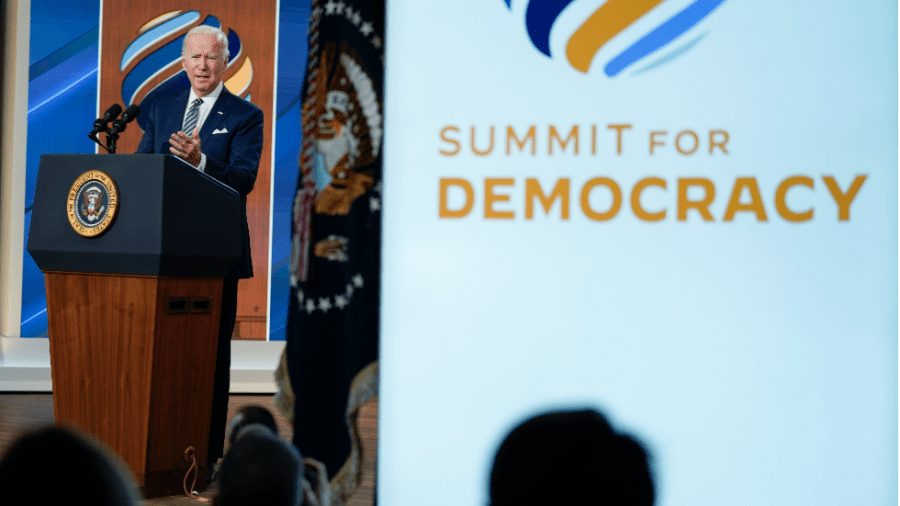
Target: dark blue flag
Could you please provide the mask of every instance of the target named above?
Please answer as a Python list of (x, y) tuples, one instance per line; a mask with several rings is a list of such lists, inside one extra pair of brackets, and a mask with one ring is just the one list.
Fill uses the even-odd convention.
[(310, 45), (302, 111), (301, 172), (294, 203), (291, 269), (292, 285), (286, 353), (289, 374), (294, 393), (294, 443), (304, 455), (321, 461), (327, 467), (337, 505), (349, 498), (358, 485), (361, 471), (361, 446), (355, 423), (361, 406), (377, 396), (382, 179), (384, 31), (384, 1), (336, 0), (312, 1), (309, 34)]

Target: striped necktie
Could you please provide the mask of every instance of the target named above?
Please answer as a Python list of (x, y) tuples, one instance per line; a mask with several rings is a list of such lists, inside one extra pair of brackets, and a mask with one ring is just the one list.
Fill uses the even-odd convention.
[(185, 118), (182, 130), (187, 136), (192, 136), (193, 131), (196, 127), (198, 119), (200, 106), (204, 101), (200, 98), (196, 98), (192, 103), (190, 108)]

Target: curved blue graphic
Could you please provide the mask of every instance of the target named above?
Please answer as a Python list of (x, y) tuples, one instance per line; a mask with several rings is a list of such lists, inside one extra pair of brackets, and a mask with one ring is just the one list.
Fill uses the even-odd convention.
[(177, 39), (170, 42), (159, 49), (151, 53), (137, 64), (128, 74), (123, 81), (122, 86), (122, 93), (123, 101), (127, 104), (135, 103), (136, 94), (139, 88), (145, 83), (174, 63), (180, 61), (181, 57), (181, 49), (184, 36), (183, 35)]
[(613, 59), (605, 66), (604, 71), (608, 76), (613, 77), (632, 64), (660, 48), (670, 43), (677, 37), (691, 28), (710, 13), (714, 9), (726, 0), (698, 0), (646, 35)]
[(532, 0), (528, 5), (526, 12), (526, 28), (531, 39), (536, 48), (546, 55), (550, 57), (549, 38), (551, 29), (553, 24), (561, 13), (573, 0)]
[(646, 66), (634, 72), (633, 75), (649, 70), (666, 63), (676, 58), (691, 49), (705, 37), (708, 33), (704, 33), (685, 44), (658, 59)]
[(190, 12), (182, 14), (151, 29), (143, 33), (128, 46), (122, 56), (120, 64), (120, 71), (124, 71), (130, 62), (143, 51), (163, 39), (195, 22), (200, 17), (200, 13), (196, 11), (190, 11)]
[(241, 41), (237, 34), (232, 30), (230, 28), (227, 36), (229, 52), (229, 56), (228, 67), (230, 67), (238, 60), (241, 53), (242, 46), (241, 45)]
[[(661, 2), (679, 0), (661, 0), (633, 5), (624, 0), (611, 0), (602, 5), (569, 36), (567, 50), (568, 60), (575, 69), (586, 73), (595, 54), (612, 36), (617, 36)], [(613, 78), (630, 66), (670, 44), (705, 18), (726, 0), (695, 0), (682, 10), (644, 35), (604, 65), (604, 74)], [(525, 11), (525, 26), (534, 48), (551, 58), (550, 33), (557, 18), (574, 0), (530, 0)], [(654, 68), (670, 61), (692, 49), (703, 36), (699, 36), (643, 68), (639, 72)], [(510, 12), (512, 0), (503, 0)]]

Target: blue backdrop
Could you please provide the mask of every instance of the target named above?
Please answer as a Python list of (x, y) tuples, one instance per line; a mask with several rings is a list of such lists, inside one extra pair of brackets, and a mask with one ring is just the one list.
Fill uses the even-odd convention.
[[(98, 110), (97, 102), (100, 0), (33, 0), (31, 4), (31, 32), (29, 64), (28, 132), (25, 219), (25, 240), (27, 244), (37, 171), (41, 155), (47, 153), (93, 153), (95, 145), (87, 137)], [(278, 59), (277, 78), (272, 212), (271, 283), (269, 318), (270, 340), (284, 340), (290, 291), (288, 268), (290, 254), (291, 208), (297, 178), (300, 135), (300, 97), (306, 64), (309, 0), (281, 0), (279, 8)], [(23, 246), (22, 337), (46, 337), (48, 328), (43, 276)]]

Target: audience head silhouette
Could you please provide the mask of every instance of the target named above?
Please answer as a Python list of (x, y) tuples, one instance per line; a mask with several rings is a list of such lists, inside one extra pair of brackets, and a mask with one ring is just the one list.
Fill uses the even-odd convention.
[(278, 437), (274, 418), (264, 407), (248, 406), (241, 409), (230, 424), (230, 449), (225, 455), (219, 469), (219, 492), (214, 501), (218, 506), (244, 506), (264, 504), (268, 506), (297, 506), (303, 503), (302, 480), (303, 467), (300, 454), (294, 447)]
[(273, 435), (278, 435), (278, 429), (276, 421), (274, 417), (269, 410), (261, 406), (255, 405), (246, 405), (239, 409), (233, 418), (229, 421), (228, 428), (229, 438), (228, 443), (233, 446), (242, 430), (246, 427), (252, 425), (260, 425), (270, 430)]
[(105, 445), (88, 434), (63, 426), (52, 426), (25, 433), (14, 442), (0, 461), (0, 489), (7, 504), (84, 504), (116, 506), (128, 506), (141, 504), (139, 492), (130, 472), (116, 455), (111, 452)]
[(559, 411), (542, 414), (529, 419), (511, 431), (497, 451), (490, 477), (489, 489), (491, 506), (578, 504), (621, 506), (649, 506), (654, 503), (655, 493), (646, 451), (636, 440), (627, 435), (616, 433), (601, 413), (593, 410)]

